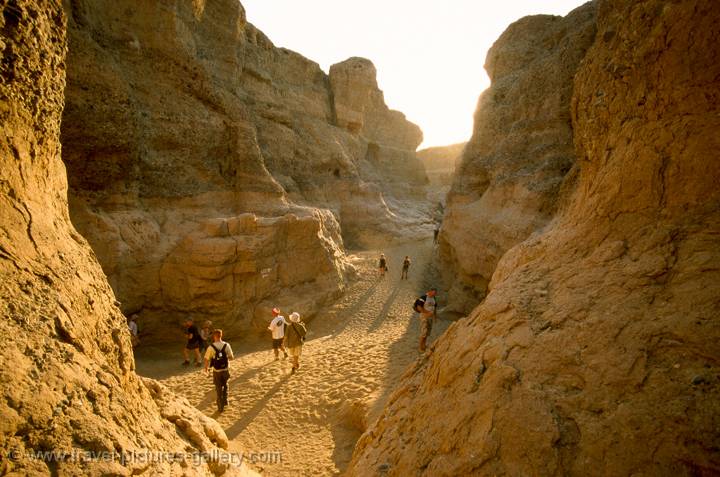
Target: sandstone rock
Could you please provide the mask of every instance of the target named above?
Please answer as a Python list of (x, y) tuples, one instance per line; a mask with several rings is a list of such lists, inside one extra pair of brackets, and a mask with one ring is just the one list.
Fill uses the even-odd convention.
[[(2, 82), (0, 86), (0, 150), (3, 166), (0, 170), (0, 319), (0, 470), (7, 475), (218, 475), (251, 475), (247, 468), (224, 468), (216, 463), (171, 461), (166, 456), (177, 453), (184, 456), (206, 450), (222, 456), (228, 440), (218, 425), (166, 390), (158, 399), (159, 384), (136, 377), (129, 334), (122, 313), (113, 305), (114, 297), (86, 241), (72, 228), (68, 212), (66, 175), (60, 156), (60, 121), (63, 104), (65, 41), (65, 18), (59, 2), (10, 2), (1, 6), (3, 26)], [(162, 416), (169, 405), (182, 420), (181, 426)], [(146, 458), (154, 451), (155, 459)]]
[(488, 52), (485, 67), (493, 83), (480, 97), (475, 115), (475, 126), (472, 138), (467, 145), (450, 193), (440, 238), (440, 248), (443, 270), (454, 270), (444, 277), (455, 311), (466, 314), (480, 301), (499, 259), (506, 251), (546, 225), (556, 211), (562, 182), (575, 160), (570, 112), (573, 77), (595, 34), (594, 6), (589, 4), (575, 10), (565, 18), (546, 15), (526, 17), (510, 25)]
[[(597, 36), (575, 76), (572, 106), (574, 135), (578, 158), (568, 188), (568, 203), (547, 228), (504, 254), (492, 278), (486, 299), (465, 319), (451, 326), (431, 352), (409, 369), (382, 416), (359, 441), (349, 475), (374, 475), (381, 466), (390, 475), (715, 475), (720, 469), (717, 447), (717, 417), (720, 413), (717, 310), (720, 293), (720, 249), (716, 246), (720, 227), (720, 168), (717, 162), (720, 92), (719, 12), (712, 1), (651, 1), (607, 0), (598, 2)], [(699, 375), (715, 377), (704, 384), (691, 384)]]
[[(386, 106), (375, 79), (375, 69), (368, 60), (352, 59), (333, 67), (329, 76), (315, 63), (290, 50), (278, 48), (246, 20), (243, 7), (235, 0), (172, 5), (163, 3), (138, 4), (104, 1), (67, 1), (69, 37), (68, 81), (62, 127), (63, 156), (69, 175), (71, 217), (76, 227), (89, 240), (126, 314), (140, 311), (142, 332), (152, 334), (190, 315), (207, 317), (232, 333), (250, 329), (268, 300), (295, 300), (302, 289), (308, 307), (302, 315), (311, 317), (319, 305), (343, 290), (348, 266), (344, 257), (344, 245), (373, 244), (428, 229), (430, 210), (415, 203), (424, 199), (425, 172), (413, 153), (422, 138), (419, 128)], [(356, 131), (350, 128), (341, 111), (356, 112), (363, 126)], [(229, 230), (239, 221), (248, 221), (248, 230)], [(419, 210), (411, 215), (396, 213), (406, 208)]]
[(449, 187), (452, 183), (456, 168), (461, 157), (467, 142), (463, 142), (446, 146), (439, 146), (426, 148), (418, 151), (417, 156), (423, 163), (431, 184), (436, 187), (441, 186), (445, 186)]

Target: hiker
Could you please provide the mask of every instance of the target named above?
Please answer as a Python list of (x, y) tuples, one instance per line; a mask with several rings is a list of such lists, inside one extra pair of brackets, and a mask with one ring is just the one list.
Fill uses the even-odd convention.
[(201, 345), (200, 350), (202, 355), (207, 348), (212, 342), (212, 323), (210, 320), (206, 320), (203, 324), (202, 328), (200, 329)]
[(280, 315), (280, 310), (277, 308), (272, 308), (272, 314), (273, 318), (267, 330), (271, 331), (272, 339), (272, 346), (276, 362), (279, 358), (279, 351), (282, 350), (285, 360), (288, 356), (287, 352), (283, 344), (285, 333), (285, 327), (287, 323), (282, 315)]
[(304, 323), (300, 319), (300, 315), (296, 312), (292, 312), (289, 317), (290, 321), (288, 325), (288, 329), (285, 335), (285, 343), (286, 345), (292, 360), (292, 368), (291, 373), (295, 373), (299, 367), (299, 360), (307, 331)]
[(414, 309), (418, 314), (420, 321), (421, 330), (419, 342), (419, 349), (421, 352), (425, 352), (427, 340), (431, 332), (433, 323), (436, 317), (436, 302), (435, 298), (437, 291), (435, 288), (431, 288), (425, 295), (417, 299), (414, 305)]
[(209, 373), (209, 367), (212, 367), (213, 382), (216, 390), (216, 401), (218, 412), (223, 412), (224, 408), (228, 405), (228, 396), (229, 364), (229, 360), (234, 359), (234, 356), (230, 344), (222, 340), (223, 332), (221, 329), (216, 329), (211, 334), (213, 341), (208, 347), (205, 353), (204, 360), (204, 368), (206, 373)]
[(433, 244), (437, 244), (438, 242), (438, 238), (440, 230), (440, 225), (437, 225), (433, 233), (434, 234), (433, 239)]
[(387, 261), (385, 256), (382, 252), (379, 259), (379, 270), (380, 276), (384, 276), (388, 269), (387, 265)]
[(132, 314), (128, 319), (128, 326), (131, 336), (131, 343), (132, 347), (136, 347), (140, 341), (138, 334), (138, 327), (137, 322), (138, 314)]
[(401, 280), (403, 279), (407, 279), (408, 277), (408, 272), (411, 262), (409, 256), (405, 256), (405, 258), (403, 262), (401, 276)]
[(188, 341), (183, 349), (184, 359), (183, 366), (186, 366), (190, 364), (189, 355), (191, 351), (195, 353), (195, 365), (200, 367), (201, 363), (200, 345), (201, 347), (201, 337), (198, 329), (191, 318), (187, 318), (185, 321), (185, 333)]

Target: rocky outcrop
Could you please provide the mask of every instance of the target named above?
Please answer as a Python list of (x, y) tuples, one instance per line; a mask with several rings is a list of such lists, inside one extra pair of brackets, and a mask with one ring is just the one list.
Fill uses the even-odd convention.
[[(72, 221), (93, 247), (126, 313), (140, 312), (142, 328), (146, 332), (174, 326), (185, 316), (207, 317), (232, 332), (256, 325), (264, 330), (269, 303), (300, 302), (304, 316), (311, 316), (319, 305), (342, 292), (349, 268), (344, 258), (344, 245), (368, 244), (426, 227), (428, 210), (403, 219), (396, 212), (421, 196), (426, 177), (413, 154), (423, 134), (400, 113), (388, 109), (376, 84), (374, 66), (367, 60), (353, 59), (332, 67), (329, 77), (315, 63), (291, 51), (277, 48), (246, 20), (244, 10), (236, 0), (194, 3), (153, 2), (128, 8), (124, 2), (94, 1), (67, 1), (69, 40), (67, 102), (62, 124), (63, 157), (69, 174)], [(413, 176), (403, 173), (412, 164)]]
[(422, 161), (428, 176), (429, 181), (434, 186), (449, 187), (452, 183), (457, 165), (462, 156), (465, 147), (468, 142), (463, 142), (446, 146), (439, 146), (422, 149), (417, 152), (417, 157)]
[(437, 223), (441, 222), (443, 217), (447, 199), (447, 195), (454, 178), (455, 171), (464, 149), (467, 142), (450, 145), (426, 148), (417, 152), (417, 156), (422, 162), (425, 168), (430, 184), (427, 194), (427, 198), (432, 204), (436, 204), (435, 214), (435, 219)]
[(0, 170), (0, 328), (0, 455), (0, 472), (4, 475), (128, 475), (142, 473), (157, 475), (250, 475), (245, 468), (228, 467), (227, 438), (217, 423), (153, 381), (136, 377), (130, 339), (123, 315), (115, 305), (113, 295), (86, 241), (72, 227), (68, 214), (66, 173), (60, 158), (60, 123), (63, 104), (65, 41), (65, 19), (59, 2), (5, 2), (0, 8), (2, 15), (2, 82), (0, 86), (0, 150), (3, 166)]
[(486, 299), (467, 318), (451, 326), (432, 351), (408, 370), (380, 420), (359, 440), (350, 475), (373, 475), (383, 468), (388, 475), (710, 475), (720, 472), (717, 439), (720, 393), (717, 314), (720, 292), (720, 188), (720, 166), (717, 161), (720, 95), (719, 12), (713, 1), (606, 0), (597, 2), (597, 35), (575, 77), (571, 112), (577, 158), (567, 185), (568, 202), (547, 228), (504, 254), (492, 278)]
[(454, 312), (467, 314), (485, 294), (488, 283), (499, 260), (508, 250), (545, 226), (555, 213), (562, 182), (575, 160), (570, 112), (573, 77), (595, 34), (594, 5), (588, 4), (573, 11), (565, 18), (547, 15), (526, 17), (510, 25), (488, 52), (485, 66), (492, 84), (479, 98), (473, 135), (466, 148), (451, 190), (440, 238), (442, 270), (454, 270), (444, 276)]

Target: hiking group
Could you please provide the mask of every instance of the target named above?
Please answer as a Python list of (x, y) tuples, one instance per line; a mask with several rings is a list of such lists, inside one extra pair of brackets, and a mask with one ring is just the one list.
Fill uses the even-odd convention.
[(280, 309), (273, 307), (272, 312), (273, 318), (268, 328), (272, 336), (272, 343), (275, 360), (279, 360), (279, 351), (282, 351), (284, 355), (283, 359), (287, 358), (289, 353), (292, 363), (291, 373), (295, 373), (300, 368), (299, 360), (307, 331), (305, 324), (300, 319), (300, 315), (296, 312), (289, 314), (289, 323), (280, 313)]
[[(378, 268), (380, 277), (384, 277), (386, 273), (389, 269), (387, 263), (388, 261), (384, 253), (381, 253), (379, 259), (378, 264)], [(402, 263), (401, 274), (401, 280), (408, 278), (408, 274), (411, 263), (410, 257), (406, 255)]]

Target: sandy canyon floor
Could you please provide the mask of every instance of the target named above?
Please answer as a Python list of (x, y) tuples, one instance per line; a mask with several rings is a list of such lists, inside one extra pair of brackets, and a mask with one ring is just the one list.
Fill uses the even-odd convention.
[[(433, 250), (431, 240), (408, 243), (383, 250), (389, 260), (389, 273), (381, 279), (375, 269), (380, 251), (357, 252), (352, 258), (359, 271), (359, 276), (340, 299), (320, 312), (308, 325), (309, 335), (304, 347), (299, 373), (291, 375), (289, 360), (274, 360), (269, 336), (228, 337), (236, 357), (230, 366), (229, 405), (221, 415), (216, 412), (212, 379), (197, 368), (181, 368), (181, 341), (175, 348), (140, 346), (136, 351), (136, 361), (139, 374), (159, 379), (202, 411), (218, 420), (230, 440), (230, 451), (242, 454), (267, 476), (323, 476), (341, 473), (349, 462), (356, 441), (368, 423), (375, 419), (405, 369), (420, 356), (418, 349), (419, 325), (410, 308), (415, 298), (431, 285), (434, 277), (431, 261)], [(400, 280), (401, 263), (406, 254), (413, 260), (408, 280)], [(433, 326), (432, 342), (448, 327), (449, 322), (440, 321)], [(294, 310), (282, 310), (286, 315)]]

